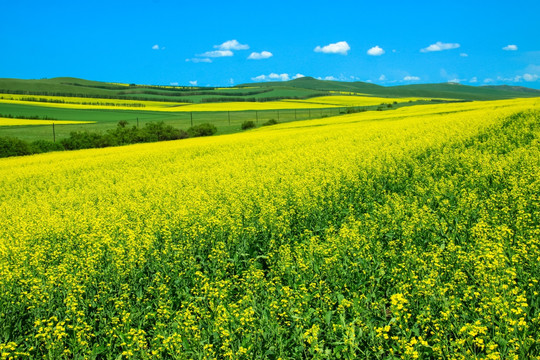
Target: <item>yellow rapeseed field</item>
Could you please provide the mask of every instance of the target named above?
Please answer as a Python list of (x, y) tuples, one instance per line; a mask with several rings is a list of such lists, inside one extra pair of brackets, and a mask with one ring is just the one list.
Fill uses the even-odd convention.
[[(265, 110), (292, 109), (329, 108), (342, 107), (343, 105), (327, 103), (329, 104), (317, 103), (280, 101), (258, 102), (239, 102), (205, 103), (197, 104), (153, 101), (114, 99), (84, 98), (70, 97), (47, 96), (0, 94), (0, 104), (19, 104), (50, 107), (74, 109), (96, 109), (119, 110), (153, 111), (168, 112), (202, 112), (225, 111)], [(42, 102), (38, 99), (44, 99)]]
[(518, 100), (415, 106), (384, 112), (367, 112), (317, 120), (294, 122), (231, 135), (111, 148), (52, 153), (0, 160), (0, 359), (96, 359), (360, 359), (540, 359), (540, 180), (540, 100)]
[(6, 118), (0, 117), (0, 126), (10, 126), (33, 125), (50, 125), (54, 123), (59, 125), (66, 124), (81, 124), (96, 123), (91, 121), (81, 121), (59, 120), (52, 120), (30, 119), (26, 119)]
[(422, 98), (387, 98), (363, 96), (328, 96), (316, 97), (304, 100), (287, 100), (263, 102), (228, 102), (195, 104), (175, 102), (147, 101), (141, 100), (107, 99), (52, 96), (44, 96), (0, 94), (0, 104), (19, 104), (74, 109), (95, 109), (118, 110), (154, 111), (167, 112), (202, 112), (225, 111), (272, 110), (337, 108), (410, 102), (422, 100), (427, 100)]
[(26, 105), (50, 107), (74, 109), (98, 109), (121, 110), (132, 110), (159, 111), (163, 109), (172, 108), (174, 109), (180, 106), (186, 105), (186, 103), (180, 103), (156, 101), (131, 100), (123, 99), (105, 99), (97, 98), (75, 97), (32, 95), (0, 94), (0, 104), (22, 104)]
[(326, 96), (318, 97), (302, 100), (283, 100), (288, 102), (292, 102), (300, 104), (327, 105), (333, 105), (341, 107), (346, 107), (369, 106), (384, 104), (402, 103), (426, 100), (432, 100), (430, 99), (413, 97), (401, 98), (390, 98), (367, 96), (339, 95), (335, 95), (333, 96)]

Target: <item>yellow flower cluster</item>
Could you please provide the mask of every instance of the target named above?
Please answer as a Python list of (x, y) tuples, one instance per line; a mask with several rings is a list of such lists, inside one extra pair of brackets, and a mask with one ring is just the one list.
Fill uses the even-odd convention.
[(0, 117), (0, 126), (18, 126), (25, 125), (23, 126), (32, 125), (50, 125), (55, 124), (59, 125), (74, 124), (83, 124), (96, 123), (93, 121), (82, 121), (60, 120), (52, 120), (26, 119), (8, 118), (4, 118)]
[(366, 95), (362, 96), (352, 94), (350, 95), (342, 95), (324, 96), (301, 100), (284, 100), (282, 101), (304, 104), (332, 105), (353, 107), (362, 106), (368, 106), (384, 104), (401, 103), (411, 102), (423, 100), (431, 100), (431, 99), (412, 97), (389, 98), (383, 97), (378, 97)]
[(413, 106), (386, 112), (367, 112), (323, 119), (290, 123), (232, 135), (112, 148), (53, 153), (0, 160), (0, 359), (32, 358), (171, 359), (415, 358), (436, 359), (540, 359), (540, 181), (540, 103), (538, 99)]
[(334, 108), (368, 106), (397, 103), (411, 102), (427, 99), (421, 98), (388, 98), (367, 96), (328, 96), (316, 97), (305, 100), (288, 100), (261, 102), (227, 102), (194, 104), (178, 102), (171, 102), (140, 100), (90, 98), (53, 96), (41, 96), (6, 94), (0, 94), (0, 104), (18, 104), (49, 107), (72, 109), (131, 110), (144, 111), (175, 112), (203, 112), (222, 111), (275, 110), (309, 109)]

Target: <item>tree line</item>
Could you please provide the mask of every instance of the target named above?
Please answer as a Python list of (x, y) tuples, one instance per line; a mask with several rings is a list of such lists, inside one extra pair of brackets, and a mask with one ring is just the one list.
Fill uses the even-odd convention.
[(0, 118), (4, 118), (21, 119), (40, 120), (57, 120), (56, 118), (48, 117), (49, 116), (30, 115), (32, 116), (19, 115), (15, 116), (11, 114), (0, 114)]
[(104, 133), (92, 131), (79, 131), (71, 132), (69, 137), (63, 139), (58, 142), (53, 142), (45, 140), (37, 140), (30, 142), (20, 139), (12, 137), (0, 137), (0, 157), (7, 157), (29, 155), (54, 151), (88, 149), (91, 148), (101, 148), (139, 143), (143, 143), (183, 139), (193, 137), (209, 136), (214, 135), (217, 131), (216, 127), (212, 124), (206, 123), (190, 127), (185, 131), (166, 124), (163, 122), (153, 122), (147, 123), (141, 128), (134, 126), (129, 126), (128, 121), (120, 121), (115, 129), (108, 130)]

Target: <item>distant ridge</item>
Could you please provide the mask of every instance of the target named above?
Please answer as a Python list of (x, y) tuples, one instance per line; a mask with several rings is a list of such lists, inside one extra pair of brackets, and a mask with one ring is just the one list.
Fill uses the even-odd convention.
[(327, 91), (337, 91), (354, 92), (371, 95), (391, 97), (406, 97), (413, 96), (439, 98), (446, 98), (466, 100), (490, 100), (505, 99), (523, 97), (540, 97), (540, 90), (532, 89), (524, 87), (503, 85), (495, 86), (473, 86), (456, 83), (421, 84), (388, 86), (383, 86), (365, 82), (345, 82), (325, 80), (319, 80), (312, 77), (304, 77), (298, 79), (282, 82), (268, 82), (244, 84), (238, 86), (284, 86), (299, 87), (307, 89)]
[(222, 88), (183, 86), (170, 86), (123, 84), (87, 80), (70, 77), (60, 77), (49, 79), (29, 80), (0, 78), (0, 93), (34, 95), (50, 95), (94, 97), (128, 99), (132, 98), (163, 101), (208, 102), (239, 101), (266, 101), (284, 99), (297, 99), (323, 95), (333, 91), (383, 97), (414, 97), (437, 98), (464, 100), (492, 100), (531, 97), (540, 97), (540, 90), (532, 89), (520, 86), (501, 85), (497, 86), (473, 86), (454, 83), (420, 84), (389, 86), (383, 86), (365, 82), (347, 82), (316, 79), (312, 77), (304, 77), (286, 81), (247, 83), (228, 88)]
[(485, 85), (481, 87), (487, 88), (503, 90), (515, 91), (524, 92), (535, 92), (539, 94), (540, 94), (540, 90), (536, 89), (533, 89), (529, 88), (520, 86), (500, 85)]

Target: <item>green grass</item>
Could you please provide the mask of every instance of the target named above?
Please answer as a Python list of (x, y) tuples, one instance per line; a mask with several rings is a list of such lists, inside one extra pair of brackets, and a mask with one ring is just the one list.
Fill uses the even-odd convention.
[[(139, 118), (139, 127), (149, 122), (163, 121), (167, 124), (186, 130), (189, 126), (204, 123), (213, 123), (218, 129), (218, 134), (226, 134), (240, 131), (241, 125), (244, 121), (252, 120), (259, 126), (268, 120), (273, 119), (283, 122), (338, 115), (344, 108), (288, 110), (246, 111), (230, 112), (230, 123), (228, 112), (196, 112), (192, 113), (184, 112), (173, 113), (169, 112), (155, 112), (131, 110), (90, 110), (68, 109), (23, 105), (1, 104), (0, 109), (0, 114), (12, 114), (16, 116), (31, 116), (38, 115), (64, 120), (97, 121), (93, 124), (69, 125), (55, 125), (56, 139), (60, 139), (69, 136), (69, 132), (82, 130), (95, 131), (104, 131), (115, 128), (120, 120), (127, 120), (130, 125), (136, 125)], [(52, 126), (46, 125), (42, 126), (37, 125), (33, 126), (0, 126), (0, 136), (8, 136), (15, 137), (25, 140), (52, 140)]]
[[(36, 116), (53, 118), (59, 120), (96, 121), (95, 123), (83, 124), (55, 125), (55, 136), (56, 140), (68, 137), (72, 131), (95, 131), (102, 132), (116, 128), (119, 121), (126, 120), (131, 127), (137, 125), (137, 118), (140, 128), (146, 123), (162, 121), (177, 128), (185, 130), (194, 125), (205, 123), (210, 123), (216, 126), (219, 134), (228, 134), (241, 131), (241, 125), (246, 121), (254, 121), (257, 127), (272, 119), (281, 123), (341, 115), (347, 111), (347, 107), (337, 108), (276, 110), (253, 111), (186, 112), (158, 112), (135, 110), (96, 110), (43, 107), (38, 105), (0, 104), (0, 114), (18, 116)], [(0, 126), (0, 136), (7, 136), (29, 141), (40, 140), (53, 140), (53, 130), (51, 125), (34, 125), (32, 126)], [(387, 111), (406, 106), (426, 104), (434, 104), (429, 101), (418, 101), (414, 102), (394, 104), (390, 107), (375, 105), (355, 108), (370, 111), (382, 110)]]

